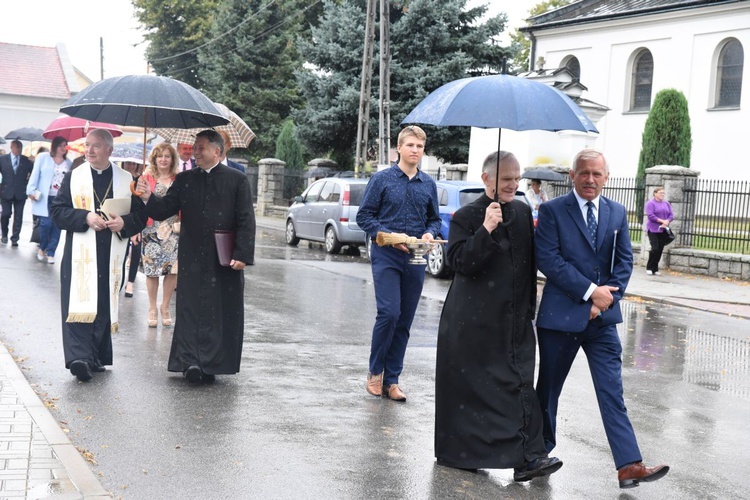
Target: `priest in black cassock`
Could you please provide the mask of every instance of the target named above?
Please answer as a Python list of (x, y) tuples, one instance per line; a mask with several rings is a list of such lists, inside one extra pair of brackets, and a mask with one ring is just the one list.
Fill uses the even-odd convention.
[[(86, 162), (66, 174), (57, 195), (51, 204), (51, 217), (59, 228), (66, 231), (64, 254), (61, 266), (61, 299), (63, 342), (66, 367), (81, 381), (90, 381), (93, 372), (100, 372), (113, 362), (111, 333), (118, 330), (119, 291), (128, 238), (141, 232), (146, 223), (141, 200), (131, 194), (130, 187), (132, 175), (108, 161), (113, 149), (113, 137), (106, 129), (94, 129), (87, 135), (85, 145)], [(107, 198), (119, 202), (119, 213), (100, 209)]]
[[(239, 373), (244, 329), (244, 267), (254, 262), (255, 222), (249, 182), (244, 174), (221, 163), (224, 146), (222, 137), (214, 130), (204, 130), (196, 135), (194, 154), (198, 167), (178, 174), (164, 198), (152, 196), (147, 182), (141, 177), (137, 186), (146, 204), (146, 215), (156, 220), (162, 220), (181, 212), (178, 254), (178, 285), (176, 301), (176, 319), (168, 365), (168, 371), (182, 373), (191, 382), (213, 382), (216, 375)], [(220, 265), (215, 238), (216, 231), (229, 231), (235, 233), (235, 243), (228, 266)]]
[[(484, 195), (455, 212), (450, 225), (447, 261), (456, 274), (445, 301), (438, 332), (436, 378), (435, 456), (439, 465), (473, 471), (480, 468), (514, 468), (514, 481), (525, 481), (556, 472), (563, 464), (557, 458), (548, 457), (542, 435), (542, 416), (533, 386), (536, 342), (532, 324), (536, 302), (536, 272), (533, 247), (533, 225), (530, 207), (514, 199), (520, 176), (520, 165), (512, 153), (499, 151), (488, 156), (483, 165)], [(493, 201), (496, 190), (499, 203)]]

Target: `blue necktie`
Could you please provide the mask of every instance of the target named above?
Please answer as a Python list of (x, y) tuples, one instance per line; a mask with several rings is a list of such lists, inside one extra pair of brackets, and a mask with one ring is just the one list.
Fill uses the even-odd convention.
[(588, 201), (586, 204), (588, 208), (587, 217), (587, 226), (590, 234), (592, 246), (596, 247), (596, 243), (597, 221), (594, 212), (594, 205), (592, 201)]
[(17, 173), (18, 163), (18, 156), (14, 156), (13, 159), (13, 167), (14, 173)]

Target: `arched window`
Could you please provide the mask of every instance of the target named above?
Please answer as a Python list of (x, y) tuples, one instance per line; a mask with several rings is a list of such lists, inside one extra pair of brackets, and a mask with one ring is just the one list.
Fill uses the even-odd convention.
[(636, 55), (633, 63), (632, 76), (631, 104), (630, 111), (647, 111), (650, 109), (653, 77), (653, 58), (651, 52), (645, 49)]
[(735, 39), (731, 39), (724, 45), (719, 54), (716, 75), (716, 107), (740, 107), (742, 84), (742, 77), (744, 62), (744, 52), (741, 43)]
[(580, 81), (580, 77), (581, 69), (579, 60), (575, 56), (571, 56), (565, 63), (564, 65), (570, 72), (574, 77), (576, 81)]

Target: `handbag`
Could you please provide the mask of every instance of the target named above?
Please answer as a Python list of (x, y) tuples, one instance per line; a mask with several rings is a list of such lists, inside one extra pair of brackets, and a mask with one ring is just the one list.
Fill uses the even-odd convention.
[(34, 217), (33, 224), (33, 228), (30, 240), (31, 243), (40, 243), (40, 229), (41, 231), (40, 224), (40, 218), (38, 217)]
[(676, 237), (674, 233), (671, 228), (667, 226), (664, 231), (667, 236), (667, 238), (665, 242), (665, 246), (671, 243), (675, 240)]

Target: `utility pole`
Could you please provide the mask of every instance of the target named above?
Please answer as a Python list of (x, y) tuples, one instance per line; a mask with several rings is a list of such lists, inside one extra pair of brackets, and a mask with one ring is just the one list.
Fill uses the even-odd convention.
[(379, 165), (389, 165), (390, 161), (390, 63), (391, 59), (390, 48), (390, 43), (389, 0), (380, 0), (380, 64), (379, 81), (380, 85), (379, 100), (379, 142), (378, 146), (379, 154)]
[(372, 73), (372, 65), (374, 38), (375, 17), (377, 6), (377, 0), (368, 0), (366, 24), (366, 32), (363, 59), (358, 121), (355, 166), (355, 177), (359, 177), (359, 173), (364, 171), (364, 157), (367, 153), (367, 143), (369, 119), (369, 111)]
[(103, 37), (100, 37), (100, 80), (104, 80), (104, 52)]

